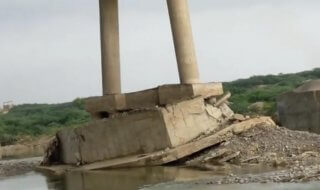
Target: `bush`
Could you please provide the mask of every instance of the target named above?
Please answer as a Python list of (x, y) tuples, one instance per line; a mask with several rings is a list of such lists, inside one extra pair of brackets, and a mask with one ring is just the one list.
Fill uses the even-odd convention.
[(30, 104), (20, 105), (13, 108), (8, 114), (4, 115), (0, 115), (0, 144), (9, 144), (13, 143), (17, 140), (19, 136), (25, 136), (25, 135), (34, 137), (46, 134), (52, 134), (58, 130), (63, 128), (70, 127), (78, 126), (84, 124), (90, 120), (89, 114), (84, 110), (84, 104), (82, 99), (77, 99), (70, 103), (58, 104)]
[[(303, 84), (306, 80), (319, 79), (320, 77), (320, 68), (317, 68), (311, 71), (306, 71), (294, 74), (281, 74), (277, 75), (255, 76), (251, 77), (248, 79), (242, 79), (231, 82), (225, 83), (224, 84), (225, 91), (229, 91), (233, 94), (230, 100), (232, 103), (231, 108), (236, 112), (244, 114), (262, 114), (272, 116), (276, 113), (276, 98), (281, 94), (291, 91), (297, 87)], [(257, 102), (264, 102), (265, 104), (263, 112), (255, 112), (248, 109), (250, 105)]]

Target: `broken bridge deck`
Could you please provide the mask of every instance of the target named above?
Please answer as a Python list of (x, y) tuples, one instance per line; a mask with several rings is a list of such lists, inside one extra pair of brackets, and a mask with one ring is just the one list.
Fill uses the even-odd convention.
[(184, 158), (200, 151), (223, 142), (229, 139), (234, 135), (239, 134), (252, 128), (260, 124), (268, 124), (274, 126), (276, 126), (272, 119), (269, 117), (260, 117), (258, 118), (250, 119), (239, 123), (233, 124), (215, 133), (210, 135), (193, 141), (177, 147), (172, 149), (146, 154), (130, 156), (97, 162), (90, 164), (79, 166), (64, 165), (50, 166), (52, 167), (39, 166), (38, 169), (44, 171), (55, 174), (59, 174), (70, 171), (89, 170), (109, 169), (131, 167), (153, 166), (157, 166), (167, 164), (180, 159)]

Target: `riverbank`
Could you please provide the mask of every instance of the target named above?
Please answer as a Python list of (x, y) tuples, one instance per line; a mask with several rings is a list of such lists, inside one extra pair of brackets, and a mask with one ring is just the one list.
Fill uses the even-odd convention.
[(9, 159), (15, 159), (33, 157), (43, 156), (45, 152), (53, 138), (52, 136), (43, 136), (35, 139), (33, 138), (23, 138), (16, 143), (12, 145), (9, 145), (0, 147), (0, 153), (2, 157), (2, 159), (6, 160)]
[(21, 175), (30, 172), (35, 169), (36, 166), (39, 166), (42, 160), (42, 157), (35, 157), (33, 158), (18, 159), (8, 160), (1, 160), (0, 163), (0, 178), (3, 178), (12, 176)]

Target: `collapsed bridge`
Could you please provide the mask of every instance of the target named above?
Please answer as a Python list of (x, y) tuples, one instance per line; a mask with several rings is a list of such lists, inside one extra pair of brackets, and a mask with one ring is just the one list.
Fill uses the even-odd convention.
[(121, 93), (119, 35), (118, 6), (118, 0), (100, 0), (101, 41), (103, 96), (86, 98), (86, 109), (91, 115), (94, 120), (87, 125), (76, 129), (66, 129), (59, 132), (48, 150), (43, 165), (50, 165), (46, 169), (52, 170), (81, 168), (86, 169), (95, 169), (134, 166), (160, 165), (172, 162), (224, 141), (233, 134), (251, 127), (258, 123), (274, 123), (268, 118), (263, 118), (250, 120), (237, 124), (229, 126), (234, 114), (226, 102), (230, 94), (224, 95), (222, 83), (201, 83), (196, 58), (188, 9), (187, 0), (167, 0), (180, 80), (180, 84), (163, 85), (153, 89), (130, 93)]

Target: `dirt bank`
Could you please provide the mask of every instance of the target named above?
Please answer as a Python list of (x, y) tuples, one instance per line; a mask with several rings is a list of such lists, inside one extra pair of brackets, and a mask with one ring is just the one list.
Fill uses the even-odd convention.
[(19, 141), (16, 143), (17, 144), (0, 147), (0, 151), (2, 155), (2, 158), (6, 159), (7, 158), (23, 158), (30, 157), (43, 156), (46, 149), (53, 138), (54, 137), (47, 136), (43, 136), (37, 139), (27, 138), (26, 138)]
[(195, 183), (216, 184), (249, 183), (290, 182), (320, 181), (320, 135), (306, 132), (294, 131), (285, 128), (266, 125), (259, 125), (251, 129), (235, 136), (217, 146), (212, 147), (184, 161), (187, 166), (208, 170), (219, 170), (227, 168), (231, 165), (239, 167), (239, 170), (247, 170), (245, 168), (263, 165), (273, 169), (273, 172), (251, 175), (246, 174), (244, 175), (231, 173), (223, 177), (217, 177), (207, 180), (195, 182)]
[(8, 177), (10, 176), (19, 175), (32, 171), (35, 167), (39, 165), (42, 160), (42, 157), (37, 157), (33, 158), (22, 159), (8, 160), (4, 160), (0, 161), (0, 178)]

